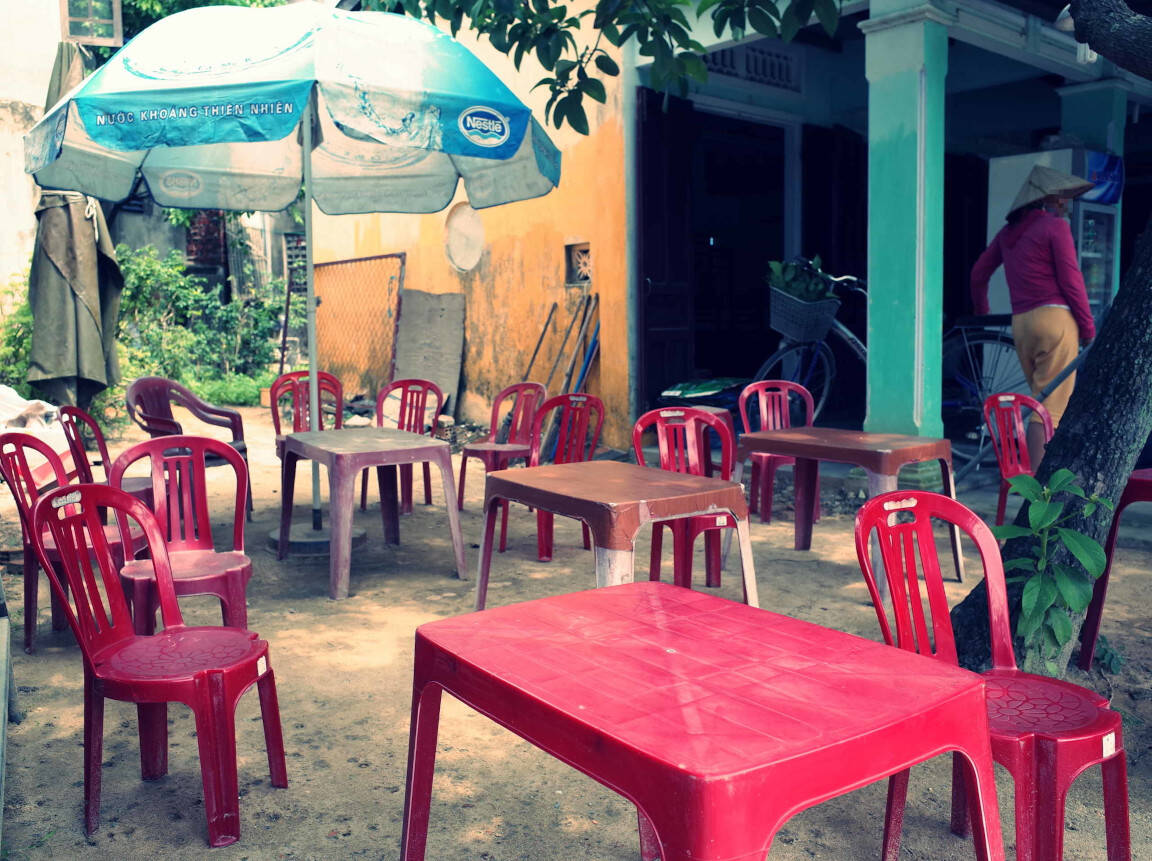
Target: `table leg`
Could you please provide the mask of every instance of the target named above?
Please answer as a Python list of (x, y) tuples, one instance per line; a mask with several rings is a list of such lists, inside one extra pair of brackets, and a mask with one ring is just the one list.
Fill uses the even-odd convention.
[(755, 574), (748, 519), (734, 518), (736, 525), (736, 530), (739, 540), (745, 603), (754, 607), (759, 607), (757, 586)]
[[(878, 536), (874, 533), (871, 540), (871, 553), (873, 561), (877, 590), (883, 604), (887, 607), (889, 600), (889, 589), (886, 571), (883, 562)], [(869, 498), (897, 489), (897, 476), (866, 471), (867, 475), (867, 492)]]
[(330, 531), (330, 598), (337, 600), (346, 598), (349, 592), (352, 516), (355, 493), (355, 479), (359, 470), (346, 470), (338, 460), (329, 466), (330, 502), (329, 527)]
[(818, 476), (818, 461), (814, 459), (796, 457), (794, 471), (795, 497), (794, 504), (795, 527), (794, 550), (809, 550), (811, 546), (814, 506), (813, 500), (817, 492)]
[(498, 498), (491, 498), (486, 500), (484, 509), (485, 523), (481, 541), (476, 587), (475, 610), (484, 610), (486, 599), (486, 594), (491, 562), (496, 517), (499, 512), (506, 509), (506, 502)]
[(445, 449), (436, 457), (436, 462), (439, 467), (441, 475), (446, 509), (448, 514), (450, 528), (455, 558), (457, 576), (462, 580), (467, 580), (463, 541), (459, 518), (459, 512), (456, 505), (455, 484), (452, 472), (451, 456), (449, 450)]
[(400, 505), (398, 498), (397, 466), (393, 465), (377, 466), (378, 487), (381, 500), (381, 512), (384, 536), (386, 543), (399, 545), (400, 541), (399, 520)]
[(282, 461), (281, 516), (277, 555), (277, 560), (283, 560), (288, 553), (290, 542), (290, 528), (291, 524), (296, 467), (299, 457), (291, 453), (285, 453)]
[[(963, 582), (964, 567), (959, 528), (956, 524), (950, 524), (950, 529), (953, 557), (956, 570), (957, 582)], [(939, 458), (942, 476), (944, 493), (952, 499), (956, 499), (955, 479), (952, 472), (950, 460)]]
[(633, 582), (634, 578), (634, 549), (623, 549), (603, 548), (594, 542), (594, 549), (596, 565), (596, 587), (601, 587)]

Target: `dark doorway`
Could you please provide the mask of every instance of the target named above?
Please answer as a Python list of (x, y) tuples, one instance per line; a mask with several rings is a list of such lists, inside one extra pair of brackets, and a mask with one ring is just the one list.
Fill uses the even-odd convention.
[(640, 341), (642, 345), (640, 406), (650, 408), (665, 387), (680, 381), (719, 376), (751, 376), (777, 341), (766, 325), (767, 262), (784, 256), (785, 128), (695, 110), (691, 103), (641, 88), (639, 101), (640, 219)]

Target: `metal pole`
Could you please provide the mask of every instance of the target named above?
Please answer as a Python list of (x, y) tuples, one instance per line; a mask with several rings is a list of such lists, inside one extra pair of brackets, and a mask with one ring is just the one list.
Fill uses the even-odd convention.
[[(311, 152), (313, 147), (312, 126), (314, 113), (313, 100), (315, 89), (306, 102), (302, 122), (302, 151), (304, 195), (305, 264), (306, 268), (308, 357), (309, 367), (309, 389), (310, 431), (319, 431), (319, 411), (318, 366), (316, 335), (316, 303), (314, 282), (312, 188)], [(314, 530), (321, 530), (319, 464), (312, 460), (312, 524)]]

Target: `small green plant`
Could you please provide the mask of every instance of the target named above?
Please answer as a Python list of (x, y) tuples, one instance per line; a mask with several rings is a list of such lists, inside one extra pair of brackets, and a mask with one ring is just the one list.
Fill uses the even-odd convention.
[[(1005, 572), (1021, 572), (1008, 578), (1009, 582), (1024, 582), (1016, 634), (1024, 642), (1025, 670), (1031, 664), (1053, 676), (1061, 675), (1058, 658), (1073, 637), (1072, 617), (1085, 612), (1092, 598), (1094, 581), (1104, 571), (1106, 556), (1100, 544), (1089, 536), (1063, 525), (1077, 513), (1055, 496), (1066, 493), (1083, 501), (1077, 504), (1081, 515), (1090, 516), (1101, 506), (1112, 510), (1112, 501), (1085, 493), (1070, 470), (1062, 469), (1055, 472), (1045, 486), (1028, 474), (1010, 479), (1011, 488), (1028, 502), (1028, 526), (1008, 525), (992, 527), (997, 539), (1032, 538), (1032, 556), (1005, 559)], [(1067, 564), (1057, 558), (1057, 548), (1062, 545), (1071, 555), (1075, 564)]]
[(260, 388), (270, 386), (273, 378), (271, 374), (264, 374), (258, 377), (234, 374), (227, 374), (218, 379), (189, 382), (189, 386), (197, 395), (210, 403), (223, 405), (256, 406), (260, 404)]
[(1125, 660), (1124, 656), (1120, 650), (1110, 644), (1105, 636), (1098, 635), (1094, 659), (1105, 672), (1113, 674), (1119, 672)]
[(805, 302), (814, 302), (835, 297), (836, 295), (826, 273), (821, 272), (821, 258), (817, 256), (810, 261), (801, 260), (793, 261), (769, 261), (769, 274), (766, 279), (770, 286)]
[(27, 380), (33, 323), (33, 315), (27, 298), (28, 288), (26, 279), (15, 278), (7, 287), (0, 299), (0, 309), (10, 309), (0, 317), (0, 383), (11, 387), (27, 400), (35, 396)]

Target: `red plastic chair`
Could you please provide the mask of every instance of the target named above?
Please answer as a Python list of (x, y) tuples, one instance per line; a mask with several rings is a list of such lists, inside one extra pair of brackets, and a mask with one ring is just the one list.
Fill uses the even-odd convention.
[(1007, 497), (1010, 490), (1009, 479), (1019, 475), (1034, 475), (1034, 469), (1028, 452), (1026, 436), (1026, 423), (1023, 416), (1023, 409), (1031, 410), (1039, 416), (1043, 424), (1046, 442), (1052, 438), (1054, 430), (1050, 414), (1040, 402), (1027, 395), (1009, 392), (990, 395), (985, 401), (983, 408), (985, 422), (996, 456), (1001, 476), (995, 524), (1000, 526), (1004, 521)]
[(1131, 503), (1152, 501), (1152, 469), (1139, 469), (1132, 472), (1114, 512), (1110, 529), (1105, 543), (1106, 567), (1094, 585), (1093, 597), (1086, 614), (1080, 637), (1081, 642), (1078, 664), (1081, 669), (1090, 670), (1094, 656), (1117, 538), (1121, 514)]
[[(545, 462), (558, 464), (591, 460), (596, 451), (605, 415), (603, 403), (598, 397), (584, 393), (567, 393), (546, 399), (538, 408), (532, 422), (529, 466), (537, 466)], [(538, 561), (551, 561), (554, 543), (554, 516), (551, 512), (536, 510)], [(508, 505), (503, 503), (499, 552), (506, 552)], [(582, 523), (583, 546), (586, 551), (591, 549), (591, 534), (586, 524)]]
[[(220, 599), (224, 626), (247, 629), (246, 588), (252, 574), (252, 563), (244, 551), (244, 502), (248, 494), (249, 478), (245, 460), (225, 443), (211, 438), (185, 435), (144, 441), (124, 451), (113, 464), (109, 474), (111, 486), (118, 486), (126, 471), (139, 461), (148, 462), (155, 504), (151, 508), (165, 536), (175, 595), (213, 595)], [(230, 463), (235, 477), (235, 503), (232, 521), (232, 550), (216, 552), (208, 503), (206, 465), (214, 457)], [(155, 626), (155, 614), (160, 601), (150, 560), (127, 561), (120, 572), (125, 593), (130, 596), (137, 634), (152, 634)]]
[[(537, 407), (547, 396), (544, 385), (537, 382), (522, 382), (506, 387), (497, 395), (492, 408), (489, 434), (486, 440), (467, 444), (462, 450), (458, 488), (458, 506), (462, 511), (464, 507), (465, 477), (468, 458), (475, 458), (481, 461), (486, 474), (490, 471), (507, 468), (512, 461), (529, 459), (531, 449), (531, 435), (532, 423)], [(504, 416), (504, 405), (510, 399), (512, 403), (510, 410)], [(500, 439), (506, 423), (507, 433), (505, 439)]]
[[(735, 442), (728, 424), (715, 414), (689, 407), (670, 407), (652, 410), (640, 416), (633, 428), (632, 435), (634, 452), (638, 465), (647, 466), (643, 451), (643, 436), (655, 429), (661, 469), (701, 476), (709, 474), (712, 451), (709, 429), (721, 442), (718, 479), (730, 482), (735, 458)], [(663, 527), (669, 528), (673, 536), (674, 558), (674, 584), (691, 588), (693, 548), (696, 538), (703, 533), (706, 541), (706, 584), (718, 588), (721, 580), (721, 546), (719, 528), (735, 528), (736, 521), (730, 514), (722, 514), (679, 519), (654, 523), (651, 543), (650, 580), (660, 580)]]
[[(310, 413), (310, 375), (308, 370), (283, 373), (271, 385), (269, 393), (274, 433), (276, 438), (276, 457), (282, 459), (282, 436), (288, 432), (303, 432), (311, 430)], [(320, 412), (318, 426), (321, 431), (327, 427), (342, 428), (344, 404), (342, 384), (338, 378), (327, 372), (319, 371), (317, 377)], [(287, 417), (291, 419), (291, 431), (283, 431), (282, 424)]]
[[(234, 709), (240, 697), (255, 683), (258, 687), (272, 786), (287, 786), (285, 758), (273, 669), (269, 665), (268, 643), (253, 632), (229, 627), (189, 627), (184, 624), (174, 591), (164, 535), (144, 504), (114, 487), (87, 484), (60, 488), (46, 493), (33, 508), (31, 523), (34, 543), (82, 651), (84, 679), (84, 831), (90, 835), (98, 828), (101, 783), (104, 698), (136, 703), (143, 780), (157, 779), (167, 773), (167, 702), (185, 703), (194, 713), (210, 846), (226, 846), (240, 839)], [(119, 565), (101, 525), (102, 507), (113, 512), (121, 534), (127, 534), (129, 518), (141, 527), (155, 574), (164, 630), (152, 636), (137, 635), (118, 578)], [(54, 557), (61, 559), (60, 571), (53, 570)]]
[[(53, 487), (71, 485), (66, 469), (60, 457), (49, 444), (32, 435), (16, 432), (0, 434), (0, 471), (16, 503), (22, 531), (23, 548), (24, 620), (24, 650), (33, 654), (38, 611), (39, 565), (32, 540), (31, 516), (34, 505), (43, 492)], [(63, 630), (67, 623), (64, 609), (53, 592), (51, 596), (52, 630)], [(110, 525), (106, 540), (118, 560), (123, 564), (123, 551), (119, 543), (120, 532)], [(51, 565), (60, 565), (60, 555), (52, 541), (47, 541), (45, 551)], [(134, 535), (133, 555), (142, 544), (143, 535)]]
[[(1107, 700), (1094, 692), (1062, 680), (1025, 673), (1016, 668), (1000, 550), (989, 528), (970, 510), (946, 496), (924, 491), (897, 491), (879, 495), (864, 503), (857, 515), (855, 529), (857, 555), (875, 607), (885, 642), (956, 664), (957, 655), (932, 522), (958, 525), (975, 544), (983, 564), (989, 604), (992, 669), (984, 674), (993, 758), (1008, 770), (1014, 779), (1017, 859), (1059, 861), (1062, 857), (1065, 797), (1071, 782), (1085, 769), (1099, 762), (1102, 767), (1108, 860), (1130, 859), (1127, 775), (1120, 714), (1109, 709)], [(906, 770), (890, 780), (883, 858), (897, 859), (908, 776)], [(952, 832), (967, 834), (965, 784), (953, 773)], [(892, 603), (888, 607), (880, 597), (872, 564), (869, 538), (876, 532)]]
[[(59, 418), (76, 470), (76, 483), (97, 483), (93, 471), (94, 464), (89, 458), (84, 436), (89, 436), (95, 443), (99, 457), (97, 462), (104, 468), (106, 485), (111, 462), (105, 438), (99, 425), (91, 415), (79, 407), (64, 405), (59, 408)], [(123, 476), (119, 485), (122, 490), (139, 499), (151, 508), (153, 502), (152, 481), (148, 476)]]
[[(439, 415), (443, 408), (445, 398), (438, 386), (431, 381), (418, 379), (396, 380), (378, 394), (376, 404), (376, 427), (396, 427), (401, 430), (435, 437), (439, 424)], [(413, 469), (411, 464), (404, 464), (399, 467), (401, 498), (400, 511), (403, 515), (413, 511)], [(432, 505), (430, 463), (424, 462), (423, 470), (425, 505)], [(361, 510), (366, 509), (368, 474), (366, 469), (362, 475)]]
[[(814, 421), (814, 400), (810, 392), (802, 385), (785, 380), (762, 380), (750, 384), (743, 389), (737, 402), (745, 434), (754, 430), (774, 430), (793, 426), (791, 411), (795, 399), (799, 399), (805, 411), (804, 426), (811, 426)], [(759, 511), (762, 524), (771, 522), (775, 475), (778, 467), (795, 464), (795, 458), (764, 452), (754, 452), (750, 454), (752, 467), (749, 485), (749, 513)], [(818, 483), (814, 503), (814, 521), (819, 520), (820, 510)], [(748, 402), (755, 397), (756, 412), (750, 414), (758, 419), (755, 423), (751, 421)]]
[[(146, 376), (134, 380), (126, 391), (126, 405), (130, 418), (153, 438), (170, 435), (184, 435), (183, 427), (175, 418), (171, 406), (175, 404), (189, 411), (194, 417), (207, 424), (228, 429), (232, 437), (228, 443), (247, 461), (247, 457), (242, 418), (239, 412), (233, 409), (209, 404), (175, 381), (157, 376)], [(214, 459), (210, 466), (223, 466), (227, 461)], [(252, 510), (252, 498), (247, 499), (247, 510), (250, 519)]]

